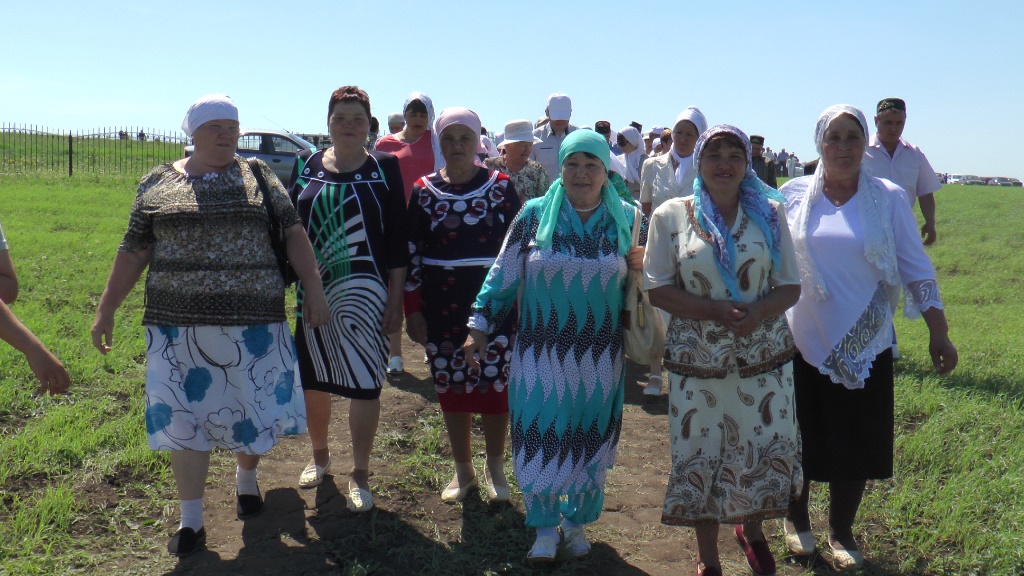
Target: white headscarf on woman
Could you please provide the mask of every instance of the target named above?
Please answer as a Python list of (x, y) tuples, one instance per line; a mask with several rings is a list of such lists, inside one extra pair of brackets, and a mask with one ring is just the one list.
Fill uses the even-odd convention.
[[(882, 186), (862, 163), (859, 175), (858, 186), (856, 194), (860, 195), (858, 206), (863, 229), (865, 258), (879, 270), (889, 292), (890, 302), (894, 309), (898, 303), (901, 287), (897, 266), (894, 235), (891, 225), (891, 212), (890, 199)], [(864, 132), (865, 146), (869, 139), (868, 126), (864, 115), (857, 107), (842, 104), (828, 107), (819, 117), (815, 131), (815, 146), (820, 158), (819, 164), (807, 188), (806, 197), (793, 216), (793, 243), (802, 278), (811, 287), (815, 299), (822, 301), (829, 298), (829, 290), (818, 269), (807, 243), (810, 210), (817, 202), (822, 200), (827, 161), (822, 152), (822, 144), (828, 127), (837, 117), (846, 114), (855, 118)]]
[[(692, 160), (692, 154), (686, 157), (682, 157), (676, 153), (674, 143), (670, 148), (670, 152), (677, 163), (677, 167), (675, 173), (677, 185), (682, 186), (687, 190), (689, 189), (688, 183), (692, 183), (696, 176), (696, 169)], [(707, 121), (701, 110), (691, 105), (679, 114), (672, 126), (673, 133), (677, 125), (682, 121), (687, 120), (694, 124), (698, 133), (698, 137), (707, 130)]]
[(433, 151), (435, 164), (434, 169), (439, 171), (444, 165), (444, 160), (441, 154), (438, 137), (434, 130), (435, 115), (432, 101), (427, 95), (420, 92), (411, 92), (403, 104), (402, 110), (404, 114), (413, 100), (418, 100), (423, 103), (427, 110), (428, 120), (428, 126), (427, 130), (431, 133), (431, 143)]
[(229, 96), (225, 94), (209, 94), (199, 98), (190, 106), (182, 123), (182, 130), (190, 137), (198, 127), (209, 121), (226, 119), (238, 121), (238, 112), (237, 108)]
[(638, 130), (632, 126), (628, 126), (617, 132), (621, 135), (636, 148), (628, 154), (623, 154), (619, 156), (626, 168), (626, 174), (623, 175), (627, 183), (640, 184), (640, 179), (641, 165), (644, 153), (644, 143)]

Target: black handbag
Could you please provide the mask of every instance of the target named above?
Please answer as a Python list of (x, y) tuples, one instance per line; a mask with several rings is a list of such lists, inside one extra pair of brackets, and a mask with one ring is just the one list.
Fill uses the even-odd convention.
[(269, 232), (270, 242), (276, 258), (286, 288), (296, 282), (298, 278), (288, 258), (284, 231), (271, 204), (268, 194), (268, 186), (260, 168), (255, 158), (248, 158), (247, 162), (253, 175), (257, 181), (262, 197), (262, 203), (268, 215), (269, 223)]

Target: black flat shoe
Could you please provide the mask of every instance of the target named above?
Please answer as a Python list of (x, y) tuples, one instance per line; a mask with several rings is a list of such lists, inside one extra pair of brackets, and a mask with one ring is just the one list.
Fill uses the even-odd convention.
[(183, 557), (191, 554), (201, 547), (205, 546), (206, 537), (205, 526), (197, 532), (191, 528), (180, 528), (170, 539), (167, 547), (169, 554), (179, 557)]
[(236, 488), (236, 495), (237, 501), (236, 512), (238, 519), (242, 520), (257, 515), (262, 511), (264, 503), (262, 496), (260, 494), (254, 495), (246, 495), (238, 494)]

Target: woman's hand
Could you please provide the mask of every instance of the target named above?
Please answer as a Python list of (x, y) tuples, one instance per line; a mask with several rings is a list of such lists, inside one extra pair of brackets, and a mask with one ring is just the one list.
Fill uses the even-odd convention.
[(948, 337), (948, 325), (942, 308), (932, 307), (920, 312), (928, 327), (930, 336), (929, 351), (936, 371), (940, 374), (950, 373), (956, 366), (958, 362), (958, 352)]
[(53, 395), (66, 393), (70, 383), (70, 377), (66, 369), (54, 355), (44, 347), (40, 345), (33, 353), (25, 354), (30, 368), (40, 384), (37, 394), (49, 393)]
[(330, 315), (329, 307), (321, 284), (304, 290), (303, 297), (303, 319), (310, 328), (318, 328), (326, 325), (329, 319)]
[(946, 334), (937, 334), (930, 337), (929, 351), (935, 368), (938, 374), (945, 374), (950, 372), (958, 365), (958, 353), (955, 347)]
[(639, 272), (643, 270), (643, 264), (645, 249), (643, 246), (635, 246), (628, 251), (625, 257), (628, 270), (633, 271), (637, 271)]
[(733, 302), (734, 309), (744, 315), (726, 325), (738, 336), (746, 336), (752, 333), (763, 319), (761, 308), (757, 302), (751, 303)]
[(426, 346), (427, 342), (427, 326), (424, 315), (418, 311), (406, 317), (406, 330), (409, 337), (415, 343)]
[(478, 358), (485, 353), (488, 342), (486, 334), (480, 330), (475, 329), (471, 329), (463, 347), (464, 355), (468, 365), (471, 370), (479, 370), (480, 367)]
[(710, 305), (711, 320), (716, 321), (731, 329), (734, 322), (741, 321), (747, 314), (746, 310), (738, 308), (744, 304), (738, 302), (723, 300), (713, 300)]
[(96, 316), (91, 331), (92, 341), (94, 346), (100, 353), (105, 355), (112, 350), (114, 322), (114, 311), (106, 312), (102, 309), (97, 309)]

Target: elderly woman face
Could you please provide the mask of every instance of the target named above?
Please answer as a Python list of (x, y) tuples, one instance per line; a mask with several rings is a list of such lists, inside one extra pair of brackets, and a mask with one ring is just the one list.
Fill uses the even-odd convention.
[(526, 142), (518, 141), (516, 142), (508, 142), (504, 143), (504, 148), (507, 158), (512, 159), (516, 159), (524, 163), (529, 157), (533, 148), (533, 142)]
[(328, 119), (328, 128), (332, 141), (336, 147), (345, 148), (361, 147), (366, 140), (369, 131), (370, 121), (362, 104), (355, 101), (339, 101), (334, 106)]
[(855, 177), (859, 172), (866, 145), (863, 129), (855, 118), (847, 114), (841, 114), (831, 121), (825, 131), (822, 141), (822, 156), (826, 175), (841, 178)]
[(561, 167), (561, 179), (567, 193), (572, 201), (594, 201), (600, 197), (601, 189), (607, 179), (607, 171), (603, 162), (597, 157), (585, 152), (575, 152), (566, 157)]
[(441, 152), (447, 165), (454, 169), (465, 169), (473, 165), (479, 142), (478, 134), (471, 128), (462, 124), (452, 124), (443, 129), (439, 137)]
[(236, 153), (237, 143), (240, 133), (239, 122), (235, 120), (223, 119), (215, 119), (204, 123), (193, 131), (192, 136), (194, 147), (194, 154), (200, 162), (210, 166), (224, 166), (232, 162)]
[(679, 156), (684, 157), (692, 155), (697, 141), (700, 135), (699, 131), (694, 123), (688, 120), (682, 120), (674, 126), (671, 139), (674, 150)]

